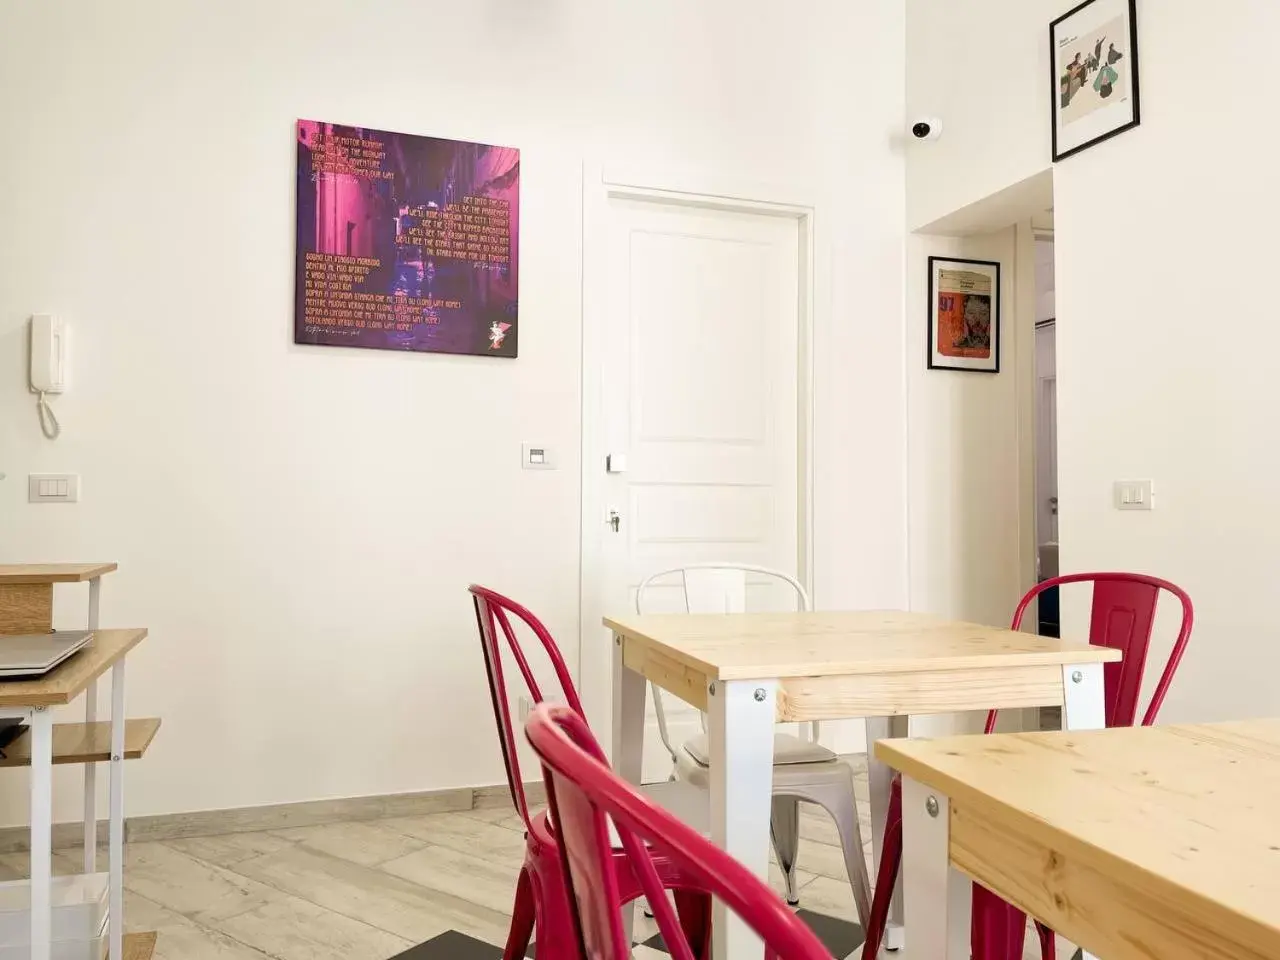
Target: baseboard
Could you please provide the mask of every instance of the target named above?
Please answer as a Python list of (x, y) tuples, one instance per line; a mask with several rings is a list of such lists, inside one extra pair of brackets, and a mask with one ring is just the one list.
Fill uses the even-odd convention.
[[(127, 842), (141, 842), (311, 826), (334, 822), (368, 820), (512, 806), (507, 784), (489, 786), (315, 801), (126, 818), (125, 835)], [(83, 840), (83, 821), (54, 823), (52, 840), (55, 849), (80, 846)], [(29, 849), (30, 830), (25, 826), (0, 828), (0, 854), (24, 852)], [(525, 791), (530, 804), (545, 801), (545, 786), (540, 782), (526, 784)], [(108, 835), (108, 822), (100, 820), (97, 833), (99, 844), (105, 843)]]

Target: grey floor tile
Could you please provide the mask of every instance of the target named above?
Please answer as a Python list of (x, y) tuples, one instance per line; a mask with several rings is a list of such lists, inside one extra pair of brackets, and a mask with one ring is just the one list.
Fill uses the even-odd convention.
[(163, 842), (168, 846), (193, 857), (221, 867), (230, 867), (243, 860), (284, 849), (291, 845), (291, 841), (268, 832), (248, 832), (212, 836), (170, 840)]
[(251, 878), (326, 909), (418, 943), (453, 928), (491, 942), (496, 938), (505, 940), (507, 922), (514, 893), (514, 880), (507, 889), (502, 913), (476, 902), (465, 874), (453, 877), (451, 890), (434, 890), (377, 868), (365, 866), (295, 845), (288, 849), (240, 863), (235, 868)]
[(127, 845), (125, 861), (125, 884), (127, 888), (183, 916), (210, 925), (221, 919), (259, 907), (279, 897), (278, 891), (231, 871), (192, 857), (161, 842), (146, 842)]
[[(403, 856), (425, 846), (426, 842), (396, 828), (394, 820), (341, 822), (309, 827), (294, 828), (275, 832), (276, 836), (357, 864), (373, 865)], [(451, 813), (410, 819), (428, 821), (452, 816)]]
[(467, 899), (489, 909), (506, 915), (510, 914), (519, 868), (517, 861), (506, 868), (448, 848), (429, 846), (417, 852), (382, 865), (382, 870), (420, 885), (443, 893), (465, 895)]
[(419, 839), (419, 846), (431, 845), (456, 850), (506, 866), (523, 863), (526, 847), (524, 835), (496, 824), (483, 822), (460, 814), (442, 814), (422, 817), (399, 818), (383, 821), (386, 827)]
[(268, 960), (265, 954), (222, 933), (199, 924), (134, 893), (126, 891), (125, 902), (126, 931), (156, 931), (157, 939), (154, 960)]
[(394, 935), (296, 897), (283, 897), (218, 922), (215, 928), (279, 960), (386, 960), (413, 945), (411, 940)]

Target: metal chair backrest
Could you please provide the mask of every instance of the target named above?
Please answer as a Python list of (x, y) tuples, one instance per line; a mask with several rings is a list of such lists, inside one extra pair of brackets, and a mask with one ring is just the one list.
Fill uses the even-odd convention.
[[(1158, 599), (1162, 589), (1177, 598), (1181, 605), (1181, 624), (1170, 654), (1141, 722), (1144, 727), (1154, 722), (1185, 651), (1193, 625), (1194, 611), (1191, 599), (1183, 589), (1165, 580), (1141, 574), (1104, 572), (1073, 574), (1052, 578), (1039, 583), (1022, 598), (1012, 619), (1012, 630), (1020, 629), (1024, 614), (1031, 602), (1047, 590), (1067, 584), (1090, 582), (1093, 587), (1089, 643), (1122, 650), (1123, 660), (1104, 666), (1105, 714), (1107, 727), (1130, 726), (1135, 722)], [(996, 714), (993, 710), (988, 717), (986, 733), (994, 731)]]
[(468, 588), (473, 598), (495, 716), (512, 800), (527, 829), (531, 828), (529, 811), (524, 791), (509, 698), (503, 668), (502, 645), (506, 646), (519, 671), (530, 697), (535, 704), (544, 702), (546, 698), (523, 650), (509, 615), (513, 615), (533, 633), (549, 659), (565, 703), (579, 714), (583, 715), (581, 704), (563, 657), (549, 631), (529, 610), (512, 600), (487, 588), (473, 584)]
[[(806, 612), (812, 609), (809, 593), (797, 579), (783, 572), (759, 565), (713, 562), (680, 566), (653, 573), (640, 583), (635, 596), (636, 613), (643, 615), (646, 611), (646, 594), (660, 580), (680, 574), (686, 612), (695, 614), (732, 613), (746, 613), (746, 591), (748, 574), (756, 574), (789, 586), (794, 591), (800, 610)], [(661, 690), (656, 684), (650, 683), (660, 738), (675, 763), (677, 757), (676, 751), (670, 740)], [(813, 722), (810, 727), (810, 738), (817, 742), (820, 724)], [(707, 727), (703, 716), (704, 732)]]
[(694, 960), (698, 948), (690, 944), (658, 877), (649, 849), (670, 858), (682, 871), (728, 907), (764, 940), (767, 956), (793, 960), (831, 960), (829, 953), (808, 927), (760, 879), (704, 837), (647, 799), (613, 772), (582, 717), (566, 707), (546, 704), (535, 708), (526, 724), (526, 735), (541, 760), (552, 817), (559, 831), (561, 854), (583, 960), (627, 960), (630, 954), (619, 903), (619, 890), (607, 825), (611, 819), (673, 960)]

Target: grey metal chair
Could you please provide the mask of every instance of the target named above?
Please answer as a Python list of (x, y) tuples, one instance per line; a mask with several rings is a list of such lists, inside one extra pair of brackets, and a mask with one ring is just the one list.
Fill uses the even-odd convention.
[[(860, 922), (865, 926), (870, 916), (871, 890), (865, 861), (854, 790), (854, 770), (832, 751), (818, 744), (818, 723), (812, 723), (807, 740), (782, 731), (775, 734), (771, 837), (778, 863), (784, 875), (787, 901), (793, 905), (799, 902), (795, 871), (799, 849), (799, 804), (802, 800), (821, 806), (835, 821)], [(810, 599), (802, 584), (787, 574), (761, 566), (725, 563), (706, 563), (668, 569), (649, 576), (640, 585), (635, 596), (637, 613), (645, 613), (646, 595), (661, 579), (679, 576), (687, 613), (745, 613), (748, 573), (790, 585), (801, 610), (811, 610)], [(678, 750), (672, 743), (660, 689), (651, 683), (659, 735), (673, 762), (672, 777), (709, 791), (710, 754), (704, 714), (702, 718), (703, 733), (686, 741)]]

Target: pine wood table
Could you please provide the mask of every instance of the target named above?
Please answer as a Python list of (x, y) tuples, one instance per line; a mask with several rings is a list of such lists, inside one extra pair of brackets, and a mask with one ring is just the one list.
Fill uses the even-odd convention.
[[(867, 718), (869, 740), (901, 727), (889, 719), (925, 714), (1052, 705), (1063, 706), (1064, 722), (1073, 727), (1103, 726), (1103, 663), (1120, 659), (1119, 651), (913, 613), (882, 611), (633, 616), (604, 619), (614, 634), (613, 763), (621, 775), (640, 783), (647, 679), (707, 713), (711, 755), (710, 819), (713, 840), (764, 878), (767, 874), (774, 722)], [(764, 954), (759, 939), (717, 903), (713, 949), (716, 960), (751, 960)], [(889, 769), (873, 762), (871, 772), (873, 830), (878, 861), (889, 782)]]
[(903, 773), (905, 893), (911, 955), (949, 960), (968, 959), (969, 877), (976, 880), (1104, 960), (1275, 960), (1280, 948), (1280, 719), (1234, 723), (879, 742), (876, 755)]

